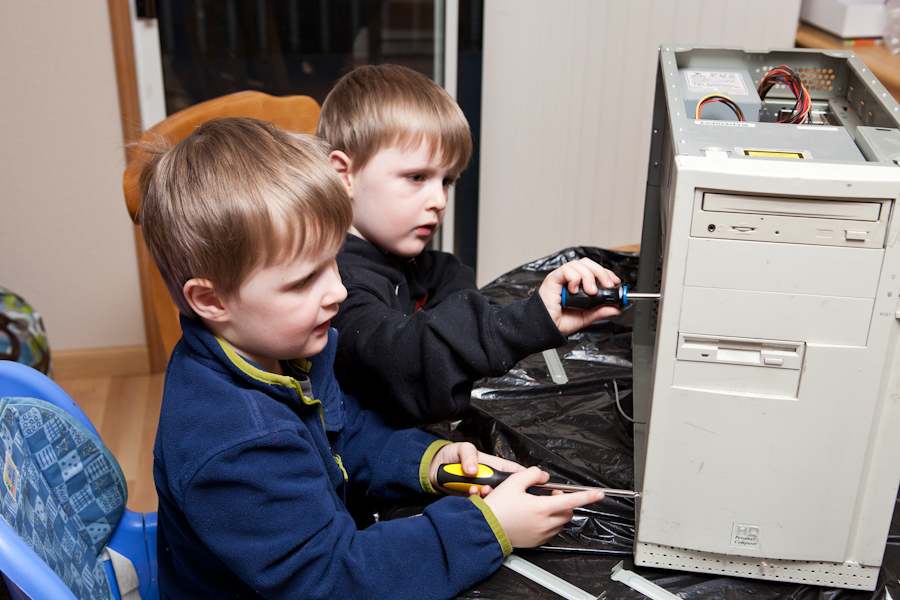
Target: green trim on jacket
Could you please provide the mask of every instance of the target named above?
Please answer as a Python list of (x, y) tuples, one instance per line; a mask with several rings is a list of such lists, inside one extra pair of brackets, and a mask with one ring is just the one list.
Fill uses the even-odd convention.
[(502, 527), (493, 512), (480, 496), (475, 495), (468, 497), (481, 511), (501, 546), (504, 557), (512, 553), (513, 549), (511, 543)]
[[(253, 365), (237, 353), (230, 345), (216, 336), (217, 341), (226, 355), (236, 367), (251, 378), (270, 385), (279, 385), (294, 389), (302, 403), (309, 406), (315, 406), (318, 410), (323, 429), (326, 433), (322, 403), (318, 400), (309, 398), (304, 395), (300, 382), (291, 376), (280, 375), (263, 370)], [(306, 359), (298, 359), (289, 362), (295, 367), (308, 372), (312, 366), (311, 362)], [(333, 458), (343, 474), (344, 482), (349, 481), (349, 476), (343, 465), (342, 460), (339, 455), (333, 454)]]
[(438, 495), (443, 493), (433, 487), (430, 481), (430, 468), (435, 455), (443, 447), (452, 443), (447, 440), (435, 440), (426, 450), (420, 463), (419, 474), (419, 480), (423, 490), (428, 493)]

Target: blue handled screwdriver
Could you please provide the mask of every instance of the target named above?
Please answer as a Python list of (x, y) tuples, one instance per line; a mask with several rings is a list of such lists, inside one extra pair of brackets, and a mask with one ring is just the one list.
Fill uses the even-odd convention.
[(565, 286), (562, 292), (562, 307), (581, 310), (587, 310), (601, 306), (609, 305), (621, 308), (627, 306), (629, 300), (650, 299), (660, 299), (660, 293), (647, 293), (629, 292), (627, 286), (620, 285), (610, 288), (599, 287), (597, 294), (589, 295), (584, 291), (583, 286), (579, 286), (578, 293), (571, 294)]

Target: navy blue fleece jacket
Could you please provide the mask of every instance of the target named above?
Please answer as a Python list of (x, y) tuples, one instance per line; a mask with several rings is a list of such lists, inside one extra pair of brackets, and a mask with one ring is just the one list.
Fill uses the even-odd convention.
[(159, 580), (163, 598), (275, 598), (279, 599), (450, 598), (494, 572), (512, 548), (489, 508), (479, 499), (447, 497), (430, 504), (420, 517), (381, 522), (360, 531), (345, 506), (348, 484), (365, 486), (369, 497), (394, 498), (433, 491), (426, 471), (441, 442), (419, 430), (392, 430), (374, 413), (361, 411), (355, 399), (342, 393), (332, 373), (337, 334), (332, 329), (326, 349), (317, 356), (287, 364), (293, 376), (281, 376), (262, 371), (227, 348), (197, 321), (182, 318), (183, 337), (170, 358), (154, 454), (154, 476), (159, 497)]

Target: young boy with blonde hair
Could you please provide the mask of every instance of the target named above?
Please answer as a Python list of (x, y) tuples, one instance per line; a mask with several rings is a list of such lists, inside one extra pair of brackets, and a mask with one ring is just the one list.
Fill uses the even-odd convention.
[[(477, 452), (472, 444), (443, 442), (420, 430), (393, 430), (375, 413), (361, 410), (353, 397), (342, 394), (332, 369), (337, 333), (328, 326), (346, 295), (334, 261), (351, 221), (350, 202), (321, 141), (250, 119), (221, 119), (207, 122), (180, 143), (155, 153), (142, 173), (140, 223), (151, 254), (181, 312), (182, 336), (169, 361), (154, 454), (154, 476), (159, 497), (158, 554), (161, 597), (183, 600), (193, 598), (450, 598), (494, 572), (513, 547), (539, 545), (560, 530), (575, 507), (602, 499), (602, 492), (536, 497), (525, 490), (548, 479), (547, 473)], [(445, 497), (429, 505), (420, 517), (381, 522), (360, 531), (344, 504), (352, 487), (370, 498), (392, 499), (417, 494), (437, 494), (436, 469), (441, 462), (462, 463), (467, 473), (476, 473), (478, 461), (515, 473), (495, 490), (471, 488), (472, 497)]]
[(439, 85), (415, 71), (395, 65), (360, 66), (342, 78), (323, 103), (317, 134), (334, 146), (330, 157), (353, 202), (353, 222), (337, 264), (348, 295), (333, 323), (340, 333), (335, 368), (342, 387), (398, 422), (425, 423), (453, 417), (468, 406), (473, 382), (482, 377), (502, 375), (529, 354), (564, 345), (567, 335), (600, 318), (620, 312), (609, 306), (586, 311), (563, 309), (560, 296), (565, 285), (573, 294), (582, 283), (588, 294), (620, 283), (618, 276), (589, 259), (570, 262), (549, 274), (531, 298), (503, 307), (478, 292), (473, 271), (451, 254), (425, 249), (444, 218), (448, 191), (470, 160), (472, 144), (468, 123), (459, 107)]

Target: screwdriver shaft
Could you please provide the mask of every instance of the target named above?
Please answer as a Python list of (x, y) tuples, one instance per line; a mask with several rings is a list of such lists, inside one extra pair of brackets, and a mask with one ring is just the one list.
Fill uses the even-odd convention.
[(598, 491), (602, 492), (607, 496), (631, 497), (636, 499), (641, 493), (630, 490), (604, 488), (600, 487), (584, 486), (556, 483), (548, 483), (546, 484), (539, 484), (534, 487), (552, 490), (558, 490), (566, 492), (593, 491)]
[(627, 293), (627, 297), (629, 300), (642, 299), (660, 299), (660, 293), (641, 293), (628, 291)]

